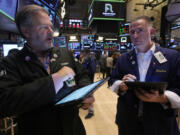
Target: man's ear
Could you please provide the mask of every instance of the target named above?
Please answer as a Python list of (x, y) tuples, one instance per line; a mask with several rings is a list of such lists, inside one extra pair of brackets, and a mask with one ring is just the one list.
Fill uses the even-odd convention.
[(30, 33), (28, 28), (24, 27), (21, 27), (21, 30), (22, 34), (26, 37), (24, 38), (29, 38), (30, 37)]

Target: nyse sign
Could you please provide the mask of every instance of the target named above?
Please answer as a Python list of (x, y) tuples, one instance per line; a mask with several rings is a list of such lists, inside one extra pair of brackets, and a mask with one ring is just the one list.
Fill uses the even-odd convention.
[(114, 13), (112, 4), (108, 3), (105, 3), (104, 9), (106, 10), (102, 13), (104, 16), (115, 16), (117, 14), (115, 13)]
[(93, 7), (93, 17), (114, 18), (125, 18), (125, 15), (126, 7), (125, 3), (121, 2), (107, 2), (99, 1), (95, 1)]

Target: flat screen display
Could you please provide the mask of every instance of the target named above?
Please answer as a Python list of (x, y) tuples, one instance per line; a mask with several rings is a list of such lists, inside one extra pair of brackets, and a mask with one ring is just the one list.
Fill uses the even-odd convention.
[(16, 18), (15, 17), (16, 12), (17, 0), (0, 0), (0, 13), (5, 15), (11, 18), (12, 19)]
[(54, 45), (57, 47), (66, 47), (66, 36), (61, 36), (59, 37), (55, 37), (54, 40)]
[(104, 43), (100, 42), (96, 42), (95, 45), (96, 50), (100, 50), (104, 49), (103, 46), (104, 48)]
[(94, 49), (94, 35), (81, 35), (81, 39), (82, 49), (86, 48), (93, 49)]
[(81, 42), (86, 43), (90, 43), (94, 41), (94, 35), (82, 35), (81, 38)]
[(99, 1), (95, 1), (93, 7), (93, 17), (111, 18), (125, 18), (125, 12), (126, 8), (125, 3), (121, 2), (109, 2)]
[(120, 24), (119, 33), (120, 36), (125, 36), (129, 35), (129, 27), (130, 23), (125, 23), (127, 24)]
[(104, 45), (104, 50), (119, 50), (119, 44), (118, 44), (115, 42), (105, 42)]
[[(40, 3), (39, 0), (18, 0), (18, 8), (17, 8), (17, 11), (21, 10), (23, 7), (30, 4), (34, 4), (37, 3), (38, 5)], [(38, 3), (39, 2), (39, 3)]]
[(68, 45), (68, 49), (76, 50), (80, 50), (80, 43), (78, 42), (71, 42), (73, 43), (69, 42)]
[(40, 0), (41, 2), (45, 4), (50, 8), (54, 10), (56, 10), (58, 6), (59, 0)]

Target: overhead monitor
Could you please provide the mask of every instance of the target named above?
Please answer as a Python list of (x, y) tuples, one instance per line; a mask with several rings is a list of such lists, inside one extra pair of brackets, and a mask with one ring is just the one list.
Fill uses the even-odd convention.
[(21, 10), (24, 6), (32, 4), (35, 4), (40, 5), (42, 3), (38, 0), (18, 0), (18, 4), (17, 11)]
[(119, 35), (122, 36), (128, 36), (129, 34), (129, 27), (130, 23), (122, 23), (124, 24), (120, 24), (119, 31)]
[(94, 35), (81, 35), (81, 39), (82, 49), (86, 48), (93, 49), (94, 49)]
[(68, 45), (68, 49), (76, 50), (80, 50), (80, 43), (78, 42), (69, 42)]
[(17, 0), (0, 0), (0, 13), (4, 15), (9, 18), (9, 19), (14, 20), (16, 12)]
[(126, 9), (125, 1), (121, 0), (94, 0), (93, 2), (92, 0), (91, 6), (90, 6), (88, 11), (89, 15), (88, 18), (89, 23), (88, 27), (89, 26), (91, 25), (93, 21), (102, 20), (121, 21), (125, 21)]
[(105, 42), (104, 45), (104, 50), (112, 50), (110, 51), (114, 50), (118, 50), (119, 48), (119, 44), (118, 44), (115, 42), (109, 41), (111, 42)]
[(65, 49), (66, 45), (67, 42), (66, 41), (66, 36), (62, 36), (58, 37), (55, 37), (54, 40), (54, 46), (59, 47), (64, 47)]
[[(46, 0), (22, 0), (18, 0), (18, 6), (17, 11), (21, 10), (24, 6), (32, 4), (35, 4), (43, 7), (49, 12), (50, 20), (53, 21), (54, 21), (56, 13), (55, 10), (57, 8), (52, 8), (51, 4), (50, 4), (47, 3), (46, 1)], [(53, 1), (58, 3), (58, 0), (55, 0)], [(52, 0), (47, 0), (48, 1), (50, 2), (48, 3), (51, 3), (51, 1)]]
[(102, 42), (96, 42), (95, 45), (96, 50), (103, 50), (104, 49), (103, 46), (104, 48), (104, 43)]
[(55, 11), (58, 7), (59, 1), (60, 0), (40, 0), (42, 3), (46, 5), (50, 8)]

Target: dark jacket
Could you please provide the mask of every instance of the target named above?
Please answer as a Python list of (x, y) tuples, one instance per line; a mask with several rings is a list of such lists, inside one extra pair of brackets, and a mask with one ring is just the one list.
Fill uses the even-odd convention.
[[(139, 99), (135, 96), (134, 91), (130, 89), (127, 93), (123, 95), (119, 95), (117, 110), (116, 122), (119, 127), (120, 134), (125, 135), (130, 135), (134, 134), (139, 135), (179, 135), (179, 131), (177, 125), (176, 118), (176, 114), (175, 110), (170, 108), (165, 110), (160, 103), (155, 103), (143, 102), (143, 115), (140, 120), (138, 116), (139, 103)], [(164, 48), (158, 47), (156, 46), (155, 52), (160, 51), (168, 61), (160, 64), (154, 56), (152, 56), (151, 62), (147, 73), (145, 81), (148, 82), (168, 82), (167, 90), (171, 90), (180, 96), (180, 54), (176, 51)], [(112, 73), (110, 82), (111, 84), (116, 80), (121, 80), (124, 75), (129, 74), (135, 75), (139, 81), (139, 73), (135, 50), (132, 51), (124, 54), (118, 59), (117, 64), (115, 69)]]
[[(16, 55), (7, 57), (1, 61), (0, 70), (2, 73), (0, 76), (0, 117), (15, 115), (18, 119), (19, 134), (22, 135), (86, 135), (85, 130), (79, 116), (79, 111), (76, 105), (67, 106), (63, 107), (56, 107), (54, 104), (56, 97), (54, 85), (51, 75), (48, 74), (41, 63), (37, 58), (36, 55), (29, 51), (25, 46), (22, 51), (18, 52)], [(90, 80), (87, 74), (82, 65), (77, 65), (74, 60), (71, 54), (68, 50), (60, 48), (55, 48), (50, 51), (50, 59), (53, 60), (50, 64), (50, 70), (51, 74), (56, 72), (64, 66), (69, 66), (75, 71), (76, 75), (75, 79), (77, 86), (81, 87), (90, 83)]]
[(94, 75), (96, 71), (96, 66), (97, 64), (95, 59), (93, 57), (92, 59), (92, 55), (91, 57), (85, 59), (84, 63), (83, 64), (84, 68), (87, 69), (88, 73), (89, 76), (92, 82), (93, 82), (94, 78)]

